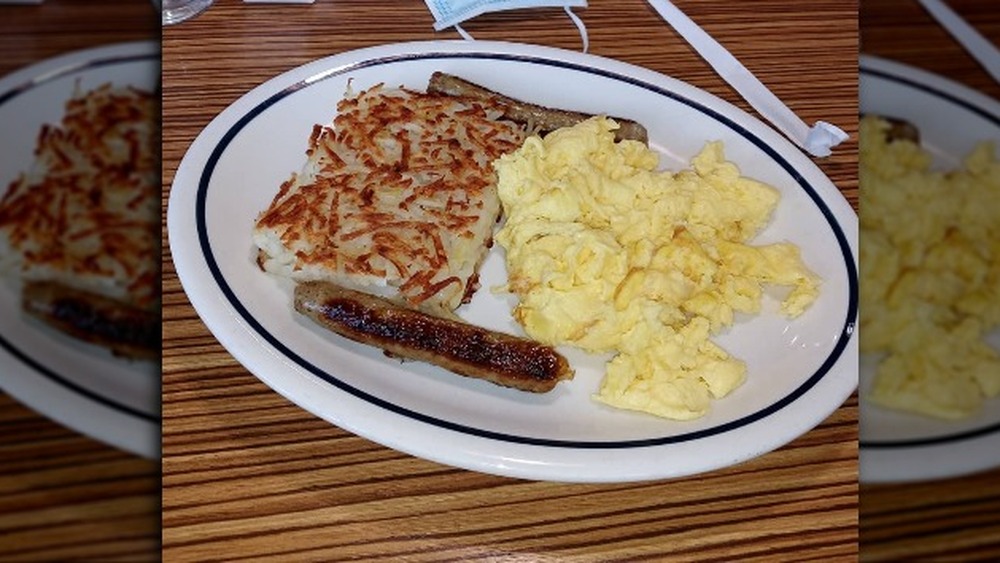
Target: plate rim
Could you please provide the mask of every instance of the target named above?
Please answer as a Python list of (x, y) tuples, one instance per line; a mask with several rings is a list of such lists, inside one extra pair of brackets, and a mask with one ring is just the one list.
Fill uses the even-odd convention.
[[(218, 319), (206, 318), (208, 303), (202, 295), (191, 295), (195, 267), (206, 266), (215, 284), (225, 280), (214, 260), (204, 227), (205, 197), (212, 171), (225, 146), (239, 131), (235, 127), (290, 93), (324, 79), (345, 73), (361, 64), (392, 58), (391, 64), (411, 58), (424, 59), (436, 56), (504, 58), (564, 66), (572, 70), (592, 72), (636, 85), (647, 86), (657, 82), (670, 85), (669, 93), (656, 91), (677, 100), (680, 95), (675, 91), (688, 89), (707, 99), (712, 107), (703, 106), (704, 112), (723, 118), (726, 125), (749, 137), (756, 146), (801, 183), (800, 168), (808, 165), (829, 187), (811, 187), (809, 196), (813, 204), (825, 215), (837, 239), (838, 248), (845, 257), (849, 289), (849, 307), (845, 313), (844, 328), (833, 351), (817, 372), (793, 392), (748, 417), (766, 418), (798, 400), (826, 378), (835, 378), (831, 372), (856, 345), (853, 328), (857, 318), (856, 232), (845, 232), (844, 218), (836, 215), (846, 209), (850, 211), (849, 228), (856, 225), (856, 214), (833, 184), (803, 153), (765, 124), (726, 101), (677, 79), (620, 61), (548, 47), (502, 42), (417, 41), (365, 48), (320, 58), (279, 74), (254, 87), (215, 116), (189, 146), (175, 173), (175, 180), (196, 174), (189, 168), (198, 167), (197, 188), (172, 187), (167, 210), (168, 234), (182, 232), (181, 199), (184, 190), (196, 189), (195, 209), (199, 254), (177, 242), (177, 237), (169, 237), (176, 272), (192, 303), (206, 325), (225, 348), (256, 377), (303, 409), (349, 431), (410, 454), (460, 467), (520, 477), (560, 480), (622, 480), (607, 475), (591, 474), (582, 479), (530, 471), (477, 467), (435, 458), (427, 453), (393, 445), (382, 436), (373, 439), (370, 431), (361, 431), (344, 421), (309, 408), (246, 362), (245, 352), (225, 335), (219, 333)], [(653, 441), (631, 441), (617, 448), (609, 442), (575, 442), (552, 445), (549, 440), (513, 442), (518, 445), (580, 449), (662, 448), (678, 441), (676, 436)], [(857, 372), (855, 364), (852, 377), (838, 387), (843, 395), (829, 411), (811, 421), (806, 429), (735, 461), (742, 461), (777, 448), (812, 428), (846, 401), (857, 385)], [(228, 285), (212, 287), (212, 291), (221, 290), (227, 301), (227, 306), (238, 310), (240, 330), (248, 330), (246, 324), (253, 324), (252, 315), (239, 310), (241, 306)], [(781, 150), (775, 149), (772, 142), (759, 141), (760, 131), (753, 133), (742, 124), (718, 113), (730, 113), (783, 142)], [(208, 156), (192, 156), (202, 143), (213, 143)], [(667, 472), (659, 475), (632, 475), (628, 480), (681, 476)], [(282, 356), (295, 355), (276, 339), (267, 345), (278, 347)], [(834, 201), (825, 200), (821, 191), (831, 188), (837, 193)], [(326, 382), (331, 382), (308, 368), (308, 362), (297, 363)], [(739, 426), (749, 427), (760, 420), (743, 421), (741, 416)], [(236, 109), (245, 103), (255, 107), (250, 111)], [(259, 325), (252, 327), (255, 337), (262, 336)], [(711, 434), (722, 434), (730, 430), (724, 428)], [(389, 409), (394, 416), (402, 416), (396, 409)], [(366, 400), (338, 386), (339, 390)], [(195, 265), (199, 258), (209, 263)], [(447, 425), (437, 427), (455, 431)], [(795, 166), (788, 160), (800, 160)], [(690, 106), (693, 101), (680, 99)], [(478, 434), (479, 438), (496, 438)], [(728, 427), (730, 423), (712, 428)], [(205, 164), (191, 164), (196, 160)]]
[[(0, 363), (9, 367), (0, 371), (0, 387), (12, 397), (44, 416), (70, 429), (113, 447), (149, 459), (158, 459), (160, 455), (160, 431), (161, 417), (158, 407), (154, 413), (126, 404), (70, 379), (43, 365), (0, 334)], [(151, 40), (134, 40), (87, 47), (66, 52), (27, 65), (0, 77), (0, 106), (50, 81), (86, 72), (94, 68), (147, 61), (159, 71), (160, 59), (159, 43)]]
[[(1000, 466), (1000, 458), (991, 462), (977, 461), (970, 463), (967, 455), (938, 456), (940, 466), (930, 467), (923, 463), (905, 463), (908, 459), (917, 462), (937, 453), (954, 454), (956, 450), (977, 449), (979, 444), (995, 444), (1000, 448), (1000, 421), (979, 427), (925, 438), (864, 440), (859, 428), (859, 480), (864, 484), (916, 482), (966, 475)], [(1000, 128), (1000, 101), (955, 80), (903, 62), (876, 55), (861, 53), (859, 57), (859, 104), (862, 99), (861, 93), (866, 76), (892, 81), (967, 110)], [(891, 465), (902, 467), (902, 471), (892, 472)], [(859, 416), (859, 424), (864, 425), (863, 416)], [(892, 463), (896, 459), (903, 463)]]

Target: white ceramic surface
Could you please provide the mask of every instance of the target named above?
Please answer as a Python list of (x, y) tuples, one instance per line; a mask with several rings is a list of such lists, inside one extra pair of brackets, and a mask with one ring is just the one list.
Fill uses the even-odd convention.
[[(170, 247), (180, 280), (203, 321), (234, 357), (272, 388), (305, 409), (341, 427), (401, 451), (471, 470), (532, 479), (601, 482), (643, 480), (688, 475), (738, 463), (777, 448), (814, 427), (844, 402), (857, 385), (857, 344), (852, 335), (856, 312), (857, 217), (847, 202), (813, 162), (776, 132), (727, 103), (689, 85), (654, 72), (612, 60), (562, 50), (509, 43), (449, 41), (389, 45), (336, 55), (295, 68), (251, 90), (216, 117), (191, 144), (176, 173), (167, 210)], [(718, 341), (749, 364), (748, 382), (697, 421), (677, 422), (604, 407), (591, 400), (602, 376), (603, 359), (565, 349), (578, 375), (546, 395), (532, 395), (457, 376), (428, 365), (388, 360), (380, 351), (341, 339), (292, 312), (291, 286), (258, 271), (253, 261), (250, 235), (255, 216), (267, 206), (282, 181), (300, 168), (312, 125), (330, 122), (349, 81), (356, 90), (381, 82), (423, 89), (433, 70), (450, 72), (516, 97), (546, 105), (629, 117), (645, 123), (665, 168), (681, 168), (709, 140), (724, 140), (727, 155), (745, 174), (776, 186), (784, 196), (772, 224), (758, 239), (759, 243), (788, 239), (802, 246), (805, 260), (825, 281), (821, 297), (811, 310), (793, 322), (776, 314), (777, 302), (765, 302), (766, 314), (741, 321)], [(460, 314), (472, 323), (518, 333), (510, 314), (510, 301), (488, 291), (506, 278), (499, 246), (483, 265), (482, 288)]]
[[(20, 311), (18, 282), (5, 279), (0, 284), (0, 388), (27, 405), (70, 428), (122, 449), (150, 458), (158, 458), (160, 451), (160, 397), (159, 362), (126, 360), (115, 357), (105, 350), (70, 338), (24, 316)], [(155, 42), (132, 42), (112, 45), (68, 53), (30, 66), (0, 78), (0, 119), (4, 132), (0, 137), (0, 189), (5, 191), (18, 174), (31, 166), (37, 135), (43, 124), (58, 124), (64, 114), (65, 104), (76, 88), (85, 91), (109, 82), (118, 85), (131, 85), (152, 91), (159, 83), (159, 45)], [(13, 131), (24, 132), (20, 135), (8, 134)]]
[[(878, 359), (866, 354), (861, 357), (860, 386), (861, 399), (860, 424), (860, 479), (866, 483), (924, 481), (961, 475), (1000, 466), (1000, 398), (989, 400), (979, 415), (963, 421), (951, 422), (879, 408), (864, 401), (864, 395), (872, 382)], [(907, 120), (919, 127), (922, 145), (935, 156), (935, 167), (950, 169), (959, 167), (963, 158), (981, 141), (992, 140), (1000, 147), (1000, 102), (943, 77), (903, 64), (871, 56), (861, 58), (860, 105), (862, 112), (884, 115)], [(1000, 332), (995, 332), (989, 341), (1000, 348)]]

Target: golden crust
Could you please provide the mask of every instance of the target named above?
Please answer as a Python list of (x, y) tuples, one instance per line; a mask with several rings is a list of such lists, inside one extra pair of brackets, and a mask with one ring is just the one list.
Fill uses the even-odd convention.
[(526, 136), (522, 126), (498, 119), (499, 114), (488, 102), (401, 89), (387, 89), (379, 85), (341, 101), (333, 126), (315, 126), (310, 137), (305, 168), (283, 183), (272, 203), (259, 217), (255, 227), (255, 241), (263, 253), (259, 262), (264, 269), (300, 281), (322, 279), (401, 298), (410, 305), (445, 312), (454, 310), (474, 288), (476, 270), (491, 241), (492, 229), (500, 212), (491, 162), (502, 154), (516, 149)]
[(91, 91), (77, 95), (68, 101), (60, 126), (44, 125), (38, 136), (34, 165), (11, 183), (0, 202), (0, 239), (9, 249), (19, 275), (29, 280), (54, 279), (144, 308), (158, 307), (160, 286), (159, 265), (160, 209), (158, 113), (157, 99), (150, 93), (129, 87), (116, 87), (106, 84)]

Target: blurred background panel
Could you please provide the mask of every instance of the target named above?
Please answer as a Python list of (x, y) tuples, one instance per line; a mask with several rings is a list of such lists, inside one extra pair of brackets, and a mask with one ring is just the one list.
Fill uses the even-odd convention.
[[(39, 402), (37, 396), (29, 402), (3, 384), (5, 375), (30, 371), (8, 349), (0, 362), (0, 560), (37, 561), (78, 560), (107, 561), (154, 561), (159, 559), (160, 479), (158, 456), (147, 443), (144, 456), (115, 443), (120, 440), (91, 431), (93, 438), (60, 421), (59, 406), (49, 403), (42, 410), (28, 405)], [(0, 4), (0, 81), (79, 50), (137, 41), (149, 41), (158, 46), (160, 30), (159, 13), (151, 2), (139, 0), (102, 0), (90, 2), (46, 0), (31, 4)], [(38, 132), (14, 129), (9, 119), (0, 126), (4, 146), (34, 146)], [(144, 411), (125, 409), (138, 417), (140, 425), (158, 424), (158, 408)], [(81, 401), (92, 400), (70, 379), (49, 383), (69, 393), (82, 393)], [(7, 191), (9, 179), (29, 167), (30, 161), (12, 171), (6, 161), (0, 193)], [(5, 310), (1, 314), (8, 320), (19, 313)], [(136, 428), (118, 428), (123, 435)], [(28, 94), (18, 97), (18, 103), (23, 105)]]
[[(1000, 439), (1000, 398), (989, 399), (976, 417), (950, 424), (901, 415), (889, 415), (863, 406), (861, 417), (861, 441), (860, 550), (862, 561), (973, 561), (1000, 560)], [(990, 98), (1000, 101), (1000, 84), (915, 0), (862, 0), (859, 15), (862, 53), (884, 58), (939, 75)], [(926, 137), (939, 137), (943, 133), (957, 138), (975, 136), (965, 142), (994, 141), (1000, 148), (1000, 115), (984, 113), (981, 127), (967, 127), (957, 123), (936, 132), (940, 111), (948, 102), (925, 108), (912, 119)], [(995, 46), (1000, 44), (1000, 4), (985, 0), (949, 0), (946, 4)], [(865, 440), (890, 442), (891, 429), (875, 428), (895, 416), (896, 422), (909, 420), (911, 425), (900, 424), (895, 432), (916, 434), (918, 426), (937, 437), (921, 446), (871, 447)], [(883, 108), (905, 108), (903, 99), (883, 101)], [(914, 209), (900, 210), (901, 214), (914, 214)], [(864, 216), (865, 195), (860, 202)], [(866, 236), (862, 232), (861, 243), (864, 248)]]
[[(865, 0), (860, 3), (859, 20), (862, 52), (888, 58), (940, 74), (969, 86), (995, 98), (1000, 98), (1000, 86), (966, 50), (915, 0)], [(992, 0), (950, 0), (945, 3), (995, 45), (1000, 41), (1000, 7)]]

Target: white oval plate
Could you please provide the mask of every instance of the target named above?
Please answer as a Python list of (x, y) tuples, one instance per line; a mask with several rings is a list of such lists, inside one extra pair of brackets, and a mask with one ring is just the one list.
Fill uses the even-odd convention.
[[(867, 483), (923, 481), (956, 476), (1000, 466), (1000, 399), (991, 399), (977, 416), (958, 422), (951, 422), (883, 409), (866, 403), (864, 396), (872, 382), (878, 359), (865, 354), (860, 359), (860, 480)], [(860, 108), (862, 112), (878, 114), (907, 120), (919, 127), (922, 145), (934, 156), (934, 166), (943, 169), (957, 168), (978, 142), (992, 139), (1000, 144), (1000, 102), (946, 78), (900, 63), (866, 55), (860, 61)], [(1000, 348), (1000, 332), (995, 332), (989, 341)]]
[[(857, 386), (857, 340), (851, 337), (856, 313), (856, 215), (835, 187), (805, 155), (776, 133), (724, 101), (674, 79), (616, 61), (562, 50), (509, 43), (446, 41), (389, 45), (341, 54), (298, 67), (256, 87), (218, 115), (193, 142), (178, 169), (168, 203), (169, 243), (180, 280), (203, 321), (234, 357), (268, 385), (303, 408), (350, 431), (396, 449), (450, 465), (500, 475), (559, 481), (631, 481), (687, 475), (735, 464), (777, 448), (817, 425), (848, 397)], [(350, 80), (355, 90), (381, 82), (423, 89), (433, 70), (450, 72), (519, 98), (546, 105), (630, 117), (645, 123), (666, 167), (681, 168), (708, 140), (723, 139), (728, 157), (741, 165), (744, 173), (779, 187), (784, 198), (770, 228), (758, 238), (762, 242), (788, 238), (802, 246), (806, 262), (826, 280), (821, 298), (810, 311), (792, 323), (773, 312), (740, 323), (718, 341), (749, 364), (749, 381), (699, 421), (677, 422), (604, 407), (590, 400), (603, 374), (603, 359), (565, 349), (578, 374), (546, 395), (532, 395), (457, 376), (428, 365), (389, 360), (378, 350), (341, 339), (292, 312), (291, 287), (259, 271), (253, 261), (250, 234), (256, 215), (267, 206), (282, 181), (300, 168), (312, 125), (330, 122)], [(482, 269), (483, 288), (459, 314), (474, 324), (519, 333), (510, 315), (510, 302), (488, 291), (506, 279), (500, 250), (494, 250)]]
[[(0, 387), (15, 398), (48, 417), (70, 428), (116, 447), (153, 459), (160, 458), (160, 396), (159, 361), (131, 361), (115, 357), (102, 348), (78, 341), (24, 316), (20, 311), (20, 283), (3, 280), (0, 284)], [(17, 175), (31, 167), (37, 136), (43, 124), (58, 124), (64, 115), (66, 102), (77, 87), (85, 91), (109, 82), (118, 85), (132, 85), (153, 92), (159, 85), (159, 46), (157, 42), (130, 42), (71, 52), (21, 69), (0, 79), (0, 119), (4, 132), (0, 137), (0, 192), (5, 192)]]

